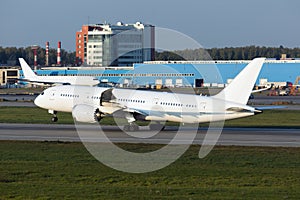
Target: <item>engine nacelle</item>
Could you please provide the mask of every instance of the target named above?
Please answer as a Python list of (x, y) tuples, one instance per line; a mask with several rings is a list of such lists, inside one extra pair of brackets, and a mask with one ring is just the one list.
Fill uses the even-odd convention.
[(101, 112), (100, 114), (99, 109), (95, 108), (94, 107), (89, 105), (80, 104), (78, 105), (77, 105), (73, 108), (72, 113), (73, 118), (78, 122), (90, 123), (94, 123), (99, 122), (102, 117), (101, 116)]

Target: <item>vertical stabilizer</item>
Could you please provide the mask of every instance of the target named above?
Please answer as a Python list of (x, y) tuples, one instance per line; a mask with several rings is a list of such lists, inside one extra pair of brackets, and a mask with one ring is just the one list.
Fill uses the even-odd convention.
[(241, 104), (247, 104), (247, 102), (254, 86), (261, 69), (263, 64), (265, 60), (265, 58), (256, 58), (250, 62), (233, 80), (231, 83), (218, 94), (214, 96), (215, 98), (224, 99), (224, 97), (226, 101), (229, 101)]
[(26, 79), (32, 78), (37, 76), (32, 70), (23, 58), (19, 58), (19, 60), (24, 76)]

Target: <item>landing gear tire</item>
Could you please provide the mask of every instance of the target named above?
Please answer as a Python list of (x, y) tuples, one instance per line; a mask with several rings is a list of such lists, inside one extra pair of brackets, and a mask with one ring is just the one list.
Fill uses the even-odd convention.
[(123, 129), (124, 131), (128, 131), (131, 132), (138, 131), (139, 130), (139, 126), (135, 124), (128, 124), (130, 125), (125, 125)]
[(163, 131), (165, 128), (165, 126), (161, 124), (150, 124), (149, 126), (150, 130), (157, 131)]
[(58, 121), (57, 112), (57, 111), (52, 110), (48, 110), (48, 113), (52, 114), (51, 122), (57, 122)]
[(56, 117), (52, 117), (51, 120), (53, 122), (57, 122), (58, 120), (59, 119), (55, 116)]
[(99, 122), (100, 122), (103, 117), (103, 113), (100, 112), (98, 108), (95, 112), (94, 116), (96, 121)]

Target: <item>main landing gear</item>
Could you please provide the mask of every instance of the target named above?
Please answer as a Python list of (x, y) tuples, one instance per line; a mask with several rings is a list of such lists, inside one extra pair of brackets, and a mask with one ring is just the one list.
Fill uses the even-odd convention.
[(103, 117), (103, 113), (101, 112), (100, 111), (98, 108), (95, 110), (94, 117), (97, 122), (100, 122)]
[(157, 123), (153, 123), (155, 124), (150, 124), (149, 126), (150, 130), (157, 131), (162, 131), (166, 128), (165, 127), (163, 124)]
[(132, 132), (137, 131), (139, 130), (139, 126), (134, 123), (130, 123), (130, 124), (124, 126), (123, 130), (126, 131)]
[(126, 112), (125, 117), (127, 120), (129, 124), (125, 125), (123, 129), (125, 131), (127, 131), (132, 132), (137, 131), (139, 130), (139, 126), (134, 123), (136, 120), (133, 115), (132, 113), (127, 113)]
[[(134, 132), (139, 130), (139, 126), (134, 123), (129, 123), (129, 124), (124, 126), (123, 130), (125, 131)], [(150, 124), (149, 126), (150, 130), (155, 131), (162, 131), (166, 128), (165, 127), (164, 125), (159, 123), (154, 123), (156, 124)]]
[[(128, 124), (124, 126), (123, 130), (128, 132), (132, 132), (137, 131), (139, 130), (139, 126), (133, 122), (137, 121), (136, 120), (136, 119), (132, 113), (129, 113), (125, 114), (125, 116), (126, 120), (127, 118)], [(154, 122), (156, 123), (151, 123), (149, 126), (150, 130), (157, 131), (161, 131), (165, 129), (165, 128), (164, 124), (162, 124), (159, 122)]]

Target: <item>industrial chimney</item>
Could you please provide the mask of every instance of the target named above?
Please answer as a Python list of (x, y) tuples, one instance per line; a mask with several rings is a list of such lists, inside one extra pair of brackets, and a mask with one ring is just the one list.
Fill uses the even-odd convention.
[(33, 49), (34, 57), (34, 69), (36, 72), (37, 68), (37, 49), (40, 48), (36, 45), (32, 45), (34, 46), (31, 46), (32, 51)]
[(57, 65), (60, 66), (61, 64), (61, 41), (58, 41), (57, 55)]
[(49, 42), (46, 42), (46, 55), (45, 60), (46, 58), (45, 65), (45, 66), (49, 66)]

